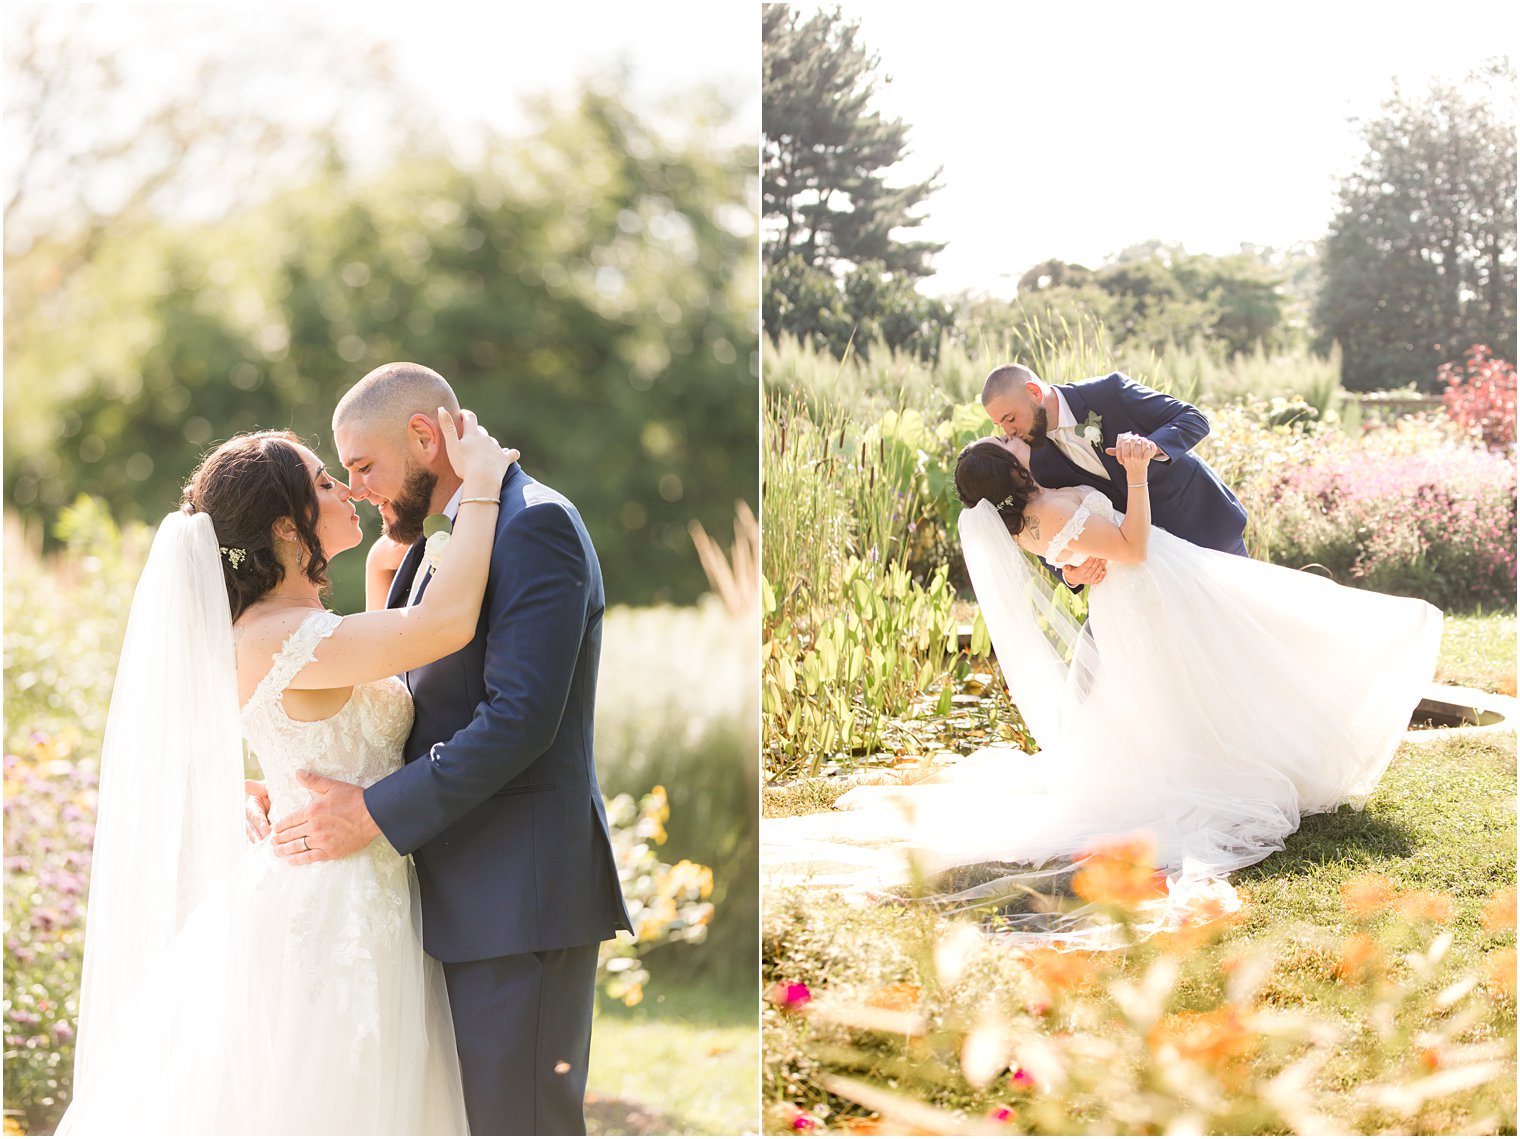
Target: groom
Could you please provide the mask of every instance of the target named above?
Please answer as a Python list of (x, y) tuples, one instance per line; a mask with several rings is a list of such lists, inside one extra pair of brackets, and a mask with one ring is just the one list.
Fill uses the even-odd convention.
[[(1029, 445), (1029, 468), (1036, 481), (1047, 487), (1091, 486), (1103, 492), (1121, 513), (1127, 506), (1127, 475), (1114, 456), (1119, 435), (1132, 434), (1147, 438), (1161, 449), (1149, 470), (1152, 523), (1196, 545), (1246, 557), (1243, 535), (1247, 514), (1236, 497), (1209, 466), (1190, 452), (1209, 432), (1208, 420), (1193, 406), (1137, 383), (1121, 372), (1056, 387), (1045, 383), (1023, 364), (1005, 364), (992, 370), (985, 382), (981, 399), (985, 410), (1006, 438), (1019, 438)], [(1089, 558), (1080, 565), (1063, 569), (1063, 578), (1070, 587), (1095, 584), (1107, 573), (1104, 559)]]
[[(425, 949), (444, 963), (471, 1133), (492, 1135), (585, 1134), (583, 1109), (599, 943), (632, 926), (622, 897), (592, 753), (593, 713), (604, 599), (598, 560), (575, 506), (512, 464), (504, 479), (486, 592), (475, 638), (465, 649), (405, 675), (416, 709), (404, 767), (366, 789), (303, 773), (313, 802), (277, 826), (275, 851), (293, 863), (345, 857), (382, 835), (399, 853), (413, 855), (420, 884)], [(422, 523), (428, 515), (456, 513), (462, 482), (448, 461), (435, 418), (439, 406), (458, 416), (458, 401), (442, 375), (414, 363), (392, 363), (373, 370), (344, 395), (333, 415), (334, 438), (354, 495), (378, 505), (388, 538), (411, 544), (390, 585), (387, 607), (409, 605), (426, 592), (432, 569), (423, 569)], [(281, 838), (298, 827), (308, 833), (311, 852)]]

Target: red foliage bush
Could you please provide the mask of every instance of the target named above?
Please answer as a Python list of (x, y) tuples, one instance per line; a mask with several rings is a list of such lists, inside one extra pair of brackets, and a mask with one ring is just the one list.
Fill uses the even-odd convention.
[(1437, 375), (1445, 386), (1443, 399), (1447, 411), (1458, 424), (1480, 438), (1490, 450), (1507, 451), (1513, 447), (1516, 436), (1516, 370), (1513, 364), (1492, 356), (1485, 345), (1474, 345), (1466, 352), (1465, 369), (1454, 363), (1443, 364)]

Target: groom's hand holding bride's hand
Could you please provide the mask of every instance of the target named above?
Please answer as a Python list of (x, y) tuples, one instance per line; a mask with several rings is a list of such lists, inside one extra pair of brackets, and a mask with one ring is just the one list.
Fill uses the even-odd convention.
[(275, 827), (273, 848), (277, 855), (293, 865), (340, 859), (360, 851), (382, 833), (370, 814), (364, 801), (362, 787), (303, 771), (297, 771), (297, 779), (314, 795), (307, 805), (283, 819)]

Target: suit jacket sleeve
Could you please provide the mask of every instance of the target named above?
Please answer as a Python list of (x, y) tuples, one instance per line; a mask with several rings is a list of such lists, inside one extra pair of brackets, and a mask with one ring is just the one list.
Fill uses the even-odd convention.
[(524, 771), (555, 740), (573, 680), (588, 603), (590, 576), (584, 549), (568, 513), (558, 504), (544, 503), (521, 510), (498, 535), (497, 562), (483, 608), (487, 626), (484, 660), (485, 701), (477, 706), (472, 721), (450, 738), (365, 790), (365, 803), (380, 829), (399, 853), (410, 854)]
[(1118, 397), (1126, 412), (1133, 420), (1139, 433), (1154, 441), (1170, 460), (1189, 451), (1209, 433), (1210, 427), (1207, 419), (1198, 409), (1183, 401), (1141, 385), (1122, 373), (1114, 373), (1119, 381)]

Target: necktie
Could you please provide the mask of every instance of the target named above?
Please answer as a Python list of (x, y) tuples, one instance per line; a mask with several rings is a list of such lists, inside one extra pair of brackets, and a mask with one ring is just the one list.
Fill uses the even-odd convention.
[(1082, 437), (1074, 426), (1056, 428), (1049, 432), (1049, 437), (1065, 455), (1082, 468), (1104, 479), (1108, 479), (1109, 475), (1090, 443)]

